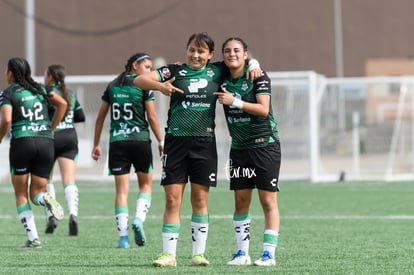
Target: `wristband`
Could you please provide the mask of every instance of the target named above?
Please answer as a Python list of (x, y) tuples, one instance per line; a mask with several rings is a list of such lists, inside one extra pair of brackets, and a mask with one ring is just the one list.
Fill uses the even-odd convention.
[(243, 109), (244, 102), (241, 100), (237, 98), (234, 98), (233, 102), (231, 106), (233, 106), (239, 109)]
[(260, 66), (259, 62), (255, 59), (250, 59), (248, 65), (249, 63), (249, 70), (251, 71), (255, 69), (260, 69)]
[(164, 146), (164, 140), (160, 140), (162, 141), (159, 141), (159, 146), (165, 147)]

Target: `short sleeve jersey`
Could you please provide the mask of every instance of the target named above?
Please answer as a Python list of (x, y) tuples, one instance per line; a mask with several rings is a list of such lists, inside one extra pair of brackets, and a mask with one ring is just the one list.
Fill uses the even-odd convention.
[(110, 131), (110, 142), (129, 141), (147, 141), (150, 139), (150, 135), (146, 118), (145, 102), (149, 100), (156, 100), (152, 91), (145, 91), (133, 85), (133, 79), (137, 76), (134, 74), (126, 76), (123, 87), (118, 84), (119, 78), (112, 81), (107, 87), (102, 97), (103, 102), (107, 103), (110, 107), (111, 114)]
[[(232, 138), (232, 142), (231, 147), (234, 149), (245, 149), (263, 147), (269, 143), (279, 139), (277, 125), (273, 115), (272, 106), (270, 103), (269, 112), (266, 117), (261, 117), (250, 114), (233, 106), (223, 105), (229, 131)], [(223, 86), (237, 98), (247, 102), (256, 103), (256, 95), (267, 95), (271, 96), (271, 80), (265, 72), (264, 75), (252, 82), (245, 77), (247, 67), (246, 67), (243, 75), (235, 80), (230, 77), (224, 79)]]
[(193, 136), (214, 137), (215, 119), (215, 112), (217, 97), (213, 94), (220, 89), (220, 85), (222, 81), (222, 73), (225, 67), (221, 61), (214, 63), (208, 63), (203, 69), (195, 70), (185, 64), (181, 66), (172, 64), (167, 65), (156, 70), (161, 82), (168, 80), (175, 76), (175, 80), (172, 84), (176, 87), (184, 91), (184, 94), (177, 93), (173, 93), (170, 100), (166, 133), (176, 136)]
[[(82, 108), (75, 95), (72, 90), (66, 90), (69, 94), (69, 109), (64, 118), (58, 125), (56, 129), (56, 132), (66, 129), (73, 129), (74, 127), (74, 113)], [(62, 96), (62, 92), (60, 91), (56, 85), (53, 86), (48, 88), (48, 89), (52, 90), (58, 94), (60, 96)]]
[(46, 90), (42, 88), (44, 95), (35, 93), (22, 87), (18, 83), (14, 83), (5, 90), (0, 93), (0, 107), (7, 105), (12, 106), (12, 115), (11, 134), (13, 139), (28, 137), (44, 137), (53, 139), (48, 111), (48, 104), (46, 98)]

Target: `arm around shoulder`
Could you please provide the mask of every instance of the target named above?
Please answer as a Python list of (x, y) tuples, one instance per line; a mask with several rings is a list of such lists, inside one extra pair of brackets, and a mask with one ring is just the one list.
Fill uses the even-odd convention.
[(133, 82), (134, 85), (144, 90), (158, 90), (159, 86), (160, 88), (160, 82), (157, 73), (154, 71), (150, 72), (148, 72), (140, 75), (135, 78)]

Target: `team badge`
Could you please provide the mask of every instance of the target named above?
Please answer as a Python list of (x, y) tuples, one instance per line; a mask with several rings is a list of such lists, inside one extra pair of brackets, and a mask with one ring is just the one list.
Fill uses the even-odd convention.
[(207, 69), (206, 73), (208, 77), (212, 77), (216, 74), (214, 72), (211, 68), (207, 68)]
[(241, 88), (241, 90), (246, 91), (248, 89), (248, 85), (246, 81), (243, 81)]

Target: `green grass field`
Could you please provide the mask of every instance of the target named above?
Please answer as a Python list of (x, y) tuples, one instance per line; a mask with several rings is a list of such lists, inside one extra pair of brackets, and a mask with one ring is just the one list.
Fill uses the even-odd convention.
[[(177, 253), (177, 268), (157, 268), (151, 266), (152, 259), (162, 250), (161, 229), (164, 200), (163, 189), (155, 182), (152, 205), (145, 227), (148, 243), (145, 247), (138, 247), (132, 242), (133, 235), (130, 231), (131, 249), (117, 249), (118, 235), (114, 218), (114, 187), (112, 183), (78, 183), (80, 192), (79, 237), (68, 237), (68, 221), (66, 216), (53, 235), (44, 235), (45, 218), (42, 207), (34, 207), (39, 234), (43, 245), (43, 249), (23, 249), (19, 247), (26, 241), (26, 235), (17, 216), (11, 184), (0, 184), (0, 274), (184, 274), (200, 272), (206, 274), (414, 274), (414, 183), (394, 183), (375, 182), (351, 183), (326, 183), (284, 182), (279, 197), (279, 205), (281, 213), (281, 228), (276, 267), (270, 268), (252, 266), (230, 267), (225, 264), (236, 250), (236, 245), (232, 227), (233, 195), (228, 189), (228, 183), (221, 182), (217, 188), (212, 189), (210, 196), (210, 210), (211, 220), (206, 255), (212, 264), (207, 267), (191, 267), (191, 245), (190, 222), (191, 209), (187, 192), (182, 208), (182, 227)], [(252, 217), (250, 253), (253, 261), (258, 258), (262, 250), (263, 217), (256, 195), (251, 212)], [(135, 211), (136, 182), (131, 185), (130, 206), (130, 222)], [(62, 189), (59, 182), (56, 186), (59, 200), (66, 210)]]

